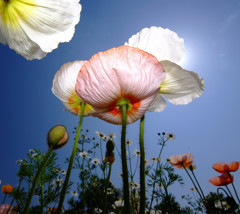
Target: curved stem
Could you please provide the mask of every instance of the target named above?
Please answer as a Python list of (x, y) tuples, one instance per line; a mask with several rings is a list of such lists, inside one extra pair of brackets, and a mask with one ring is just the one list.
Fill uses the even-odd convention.
[(227, 196), (229, 197), (228, 193), (226, 192), (227, 191), (220, 187), (216, 189), (218, 190), (217, 191), (218, 197), (220, 201), (222, 209), (224, 210), (223, 204), (222, 203), (222, 199), (221, 201), (219, 190), (220, 190), (224, 191)]
[(121, 105), (122, 115), (122, 125), (121, 142), (121, 148), (122, 166), (123, 180), (124, 198), (124, 213), (130, 213), (130, 208), (129, 191), (128, 174), (127, 162), (126, 151), (126, 131), (127, 113), (127, 104), (123, 104)]
[(225, 186), (226, 188), (233, 199), (234, 200), (235, 200), (231, 192), (227, 186), (226, 184)]
[(29, 207), (33, 196), (35, 191), (36, 186), (40, 175), (45, 168), (45, 167), (53, 149), (53, 147), (50, 147), (47, 152), (43, 159), (41, 164), (34, 178), (31, 189), (29, 193), (28, 197), (23, 213), (27, 214), (28, 212)]
[(144, 123), (145, 115), (143, 115), (140, 122), (140, 214), (144, 214), (145, 212), (145, 200), (146, 196), (145, 189), (145, 158), (144, 141)]
[(234, 191), (239, 203), (240, 203), (240, 202), (237, 192), (233, 183), (233, 181), (230, 173), (228, 171), (228, 174), (231, 180), (232, 186), (234, 190)]
[(81, 113), (78, 127), (77, 131), (73, 148), (71, 156), (69, 163), (69, 164), (66, 176), (62, 189), (60, 199), (57, 210), (57, 214), (60, 214), (63, 206), (63, 204), (65, 197), (66, 191), (67, 193), (68, 183), (70, 178), (71, 172), (73, 165), (77, 149), (77, 146), (80, 133), (83, 119), (83, 116), (85, 104), (83, 101), (81, 104)]

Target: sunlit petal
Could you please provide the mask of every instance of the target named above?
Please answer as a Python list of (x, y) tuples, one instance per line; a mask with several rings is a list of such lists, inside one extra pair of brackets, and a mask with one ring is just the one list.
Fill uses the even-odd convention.
[[(82, 65), (87, 61), (74, 61), (76, 62), (71, 62), (64, 64), (56, 74), (53, 81), (53, 85), (52, 90), (53, 94), (59, 98), (67, 108), (69, 111), (76, 115), (80, 116), (81, 112), (81, 101), (79, 97), (77, 95), (75, 91), (75, 86), (78, 74)], [(86, 104), (85, 107), (84, 111), (84, 115), (87, 115), (93, 112), (95, 112), (94, 111), (90, 105)]]
[(150, 112), (161, 112), (166, 108), (167, 104), (163, 97), (159, 94), (158, 94), (153, 101), (150, 106), (148, 110)]
[(14, 49), (18, 53), (28, 59), (40, 59), (46, 55), (46, 52), (50, 52), (57, 47), (60, 42), (67, 42), (71, 40), (75, 30), (75, 26), (79, 21), (80, 17), (81, 7), (78, 0), (60, 0), (56, 1), (52, 0), (12, 0), (8, 1), (0, 1), (0, 37), (3, 37), (0, 41), (4, 44), (8, 43), (10, 48)]
[(143, 29), (139, 32), (131, 37), (125, 44), (130, 46), (139, 48), (152, 54), (160, 61), (165, 60), (169, 60), (173, 62), (178, 63), (183, 57), (185, 50), (184, 45), (184, 41), (183, 39), (178, 37), (178, 35), (174, 32), (168, 29), (164, 29), (160, 27), (152, 27), (150, 28), (145, 28)]
[(161, 61), (162, 66), (163, 64), (164, 69), (166, 72), (166, 78), (162, 83), (160, 86), (160, 94), (164, 95), (165, 98), (170, 102), (176, 105), (181, 105), (190, 103), (192, 100), (198, 97), (203, 93), (204, 87), (204, 83), (203, 79), (200, 78), (197, 73), (190, 71), (185, 70), (176, 64), (169, 61)]
[(125, 98), (129, 103), (129, 108), (127, 113), (127, 117), (135, 119), (128, 119), (128, 123), (133, 122), (140, 118), (144, 114), (159, 91), (159, 86), (165, 77), (165, 72), (160, 62), (155, 57), (140, 49), (126, 46), (119, 46), (121, 47), (109, 49), (108, 51), (96, 53), (89, 61), (84, 64), (79, 73), (76, 85), (76, 91), (79, 97), (91, 105), (95, 109), (99, 118), (100, 113), (107, 115), (102, 117), (111, 119), (106, 112), (117, 116), (112, 118), (112, 123), (122, 124), (120, 119), (117, 123), (115, 118), (121, 118), (121, 112), (119, 109), (118, 102)]

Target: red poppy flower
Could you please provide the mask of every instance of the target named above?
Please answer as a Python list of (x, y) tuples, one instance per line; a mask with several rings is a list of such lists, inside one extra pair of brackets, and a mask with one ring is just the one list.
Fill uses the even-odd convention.
[(212, 168), (218, 172), (221, 173), (233, 172), (238, 170), (239, 166), (239, 162), (237, 161), (232, 161), (232, 162), (228, 164), (224, 162), (217, 163), (213, 164)]
[(178, 155), (174, 155), (168, 158), (169, 159), (169, 163), (178, 168), (182, 168), (186, 167), (191, 166), (194, 161), (193, 160), (193, 155), (190, 153), (184, 153), (186, 154)]
[(220, 176), (217, 176), (210, 179), (209, 182), (216, 186), (222, 186), (227, 185), (233, 182), (234, 176), (228, 173), (224, 173)]

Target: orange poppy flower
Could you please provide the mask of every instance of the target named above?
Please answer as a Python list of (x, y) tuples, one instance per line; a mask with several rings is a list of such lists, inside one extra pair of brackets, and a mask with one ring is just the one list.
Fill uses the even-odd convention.
[(220, 176), (217, 176), (210, 179), (209, 182), (216, 186), (222, 186), (227, 185), (233, 182), (234, 176), (228, 173), (224, 173)]
[(238, 170), (239, 168), (239, 162), (237, 161), (232, 161), (232, 162), (228, 164), (224, 162), (217, 163), (213, 164), (212, 168), (218, 172), (220, 173), (233, 172)]
[(14, 187), (8, 184), (9, 185), (3, 185), (2, 188), (2, 192), (6, 194), (9, 194), (13, 191)]
[(186, 153), (184, 154), (178, 155), (174, 155), (168, 158), (170, 164), (178, 168), (182, 168), (186, 167), (191, 166), (194, 161), (193, 160), (193, 155), (190, 153)]

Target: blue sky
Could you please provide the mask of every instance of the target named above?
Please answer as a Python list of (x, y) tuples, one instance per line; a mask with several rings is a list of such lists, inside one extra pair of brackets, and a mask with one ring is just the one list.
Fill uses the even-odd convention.
[[(186, 106), (175, 106), (169, 103), (166, 109), (160, 113), (146, 113), (145, 139), (146, 155), (149, 159), (157, 155), (160, 149), (157, 145), (157, 132), (173, 132), (176, 136), (175, 142), (169, 142), (163, 154), (163, 158), (167, 158), (173, 154), (192, 153), (197, 167), (196, 173), (205, 193), (216, 190), (214, 186), (208, 183), (209, 178), (218, 175), (211, 167), (214, 162), (224, 162), (239, 161), (240, 142), (239, 109), (240, 104), (239, 93), (239, 87), (240, 31), (239, 27), (240, 19), (240, 2), (236, 0), (213, 0), (209, 1), (175, 0), (164, 1), (160, 0), (123, 0), (119, 1), (95, 0), (82, 0), (81, 18), (73, 38), (69, 43), (60, 44), (58, 48), (41, 60), (28, 61), (16, 53), (7, 46), (0, 45), (1, 72), (0, 87), (2, 98), (0, 108), (1, 116), (0, 125), (1, 142), (0, 157), (0, 178), (3, 184), (17, 185), (18, 180), (16, 175), (18, 167), (15, 161), (25, 157), (29, 149), (38, 148), (47, 151), (46, 136), (49, 129), (56, 124), (64, 124), (71, 133), (73, 129), (78, 123), (78, 117), (64, 110), (64, 105), (51, 93), (52, 81), (55, 73), (64, 63), (79, 60), (87, 60), (95, 53), (122, 45), (133, 35), (145, 27), (157, 26), (170, 29), (176, 33), (185, 40), (186, 55), (182, 66), (186, 69), (197, 72), (205, 81), (205, 90), (202, 96)], [(83, 120), (83, 129), (89, 129), (93, 135), (96, 130), (107, 133), (115, 132), (118, 141), (120, 141), (121, 126), (112, 125), (96, 118), (88, 117)], [(132, 148), (138, 148), (138, 135), (139, 121), (128, 126), (127, 135), (133, 142)], [(74, 136), (71, 134), (69, 142), (67, 146), (57, 152), (61, 163), (70, 155), (72, 149)], [(177, 170), (175, 171), (184, 177), (185, 184), (183, 188), (177, 186), (171, 191), (178, 196), (180, 191), (189, 193), (190, 182), (183, 171)], [(115, 164), (113, 168), (113, 182), (119, 183), (118, 173), (119, 165)], [(235, 185), (239, 191), (240, 185), (240, 171), (235, 173)], [(0, 192), (0, 197), (4, 196)]]

